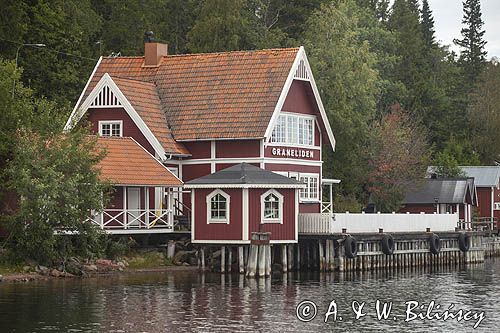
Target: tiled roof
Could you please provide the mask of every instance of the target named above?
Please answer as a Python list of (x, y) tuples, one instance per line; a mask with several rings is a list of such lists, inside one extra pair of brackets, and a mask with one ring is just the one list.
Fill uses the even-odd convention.
[(178, 143), (174, 140), (165, 115), (162, 111), (160, 101), (155, 84), (147, 82), (117, 77), (112, 77), (113, 80), (152, 132), (161, 144), (167, 154), (189, 154), (189, 152), (182, 143)]
[(118, 77), (150, 82), (156, 85), (162, 109), (165, 113), (173, 135), (176, 140), (188, 140), (222, 138), (260, 138), (264, 135), (288, 75), (291, 69), (299, 48), (287, 48), (265, 50), (164, 56), (159, 67), (143, 67), (143, 57), (131, 57), (103, 58), (83, 97), (82, 102), (106, 72), (113, 78)]
[(97, 167), (101, 170), (101, 179), (116, 184), (124, 185), (171, 186), (179, 186), (183, 183), (148, 152), (133, 139), (129, 137), (97, 137), (97, 146), (106, 150), (106, 156), (99, 163)]

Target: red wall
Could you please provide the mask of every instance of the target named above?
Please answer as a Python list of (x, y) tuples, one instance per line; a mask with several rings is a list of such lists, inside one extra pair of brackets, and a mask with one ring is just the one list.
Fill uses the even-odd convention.
[(209, 141), (195, 141), (191, 142), (183, 142), (184, 145), (192, 155), (189, 159), (211, 158), (211, 142)]
[(241, 158), (256, 157), (260, 157), (260, 140), (223, 140), (221, 141), (216, 141), (216, 158)]
[(284, 196), (283, 213), (283, 224), (261, 224), (261, 195), (269, 189), (249, 189), (249, 238), (251, 238), (251, 233), (260, 231), (271, 232), (271, 240), (286, 240), (295, 241), (295, 189), (277, 189), (278, 192)]
[(491, 188), (489, 187), (477, 187), (476, 190), (477, 190), (478, 202), (479, 217), (491, 217)]
[(207, 224), (207, 214), (206, 197), (215, 189), (196, 189), (195, 192), (195, 232), (194, 234), (195, 240), (242, 240), (242, 189), (224, 189), (223, 191), (229, 195), (230, 195), (230, 219), (229, 224), (222, 223), (218, 224)]
[(100, 108), (98, 109), (89, 109), (87, 112), (87, 118), (92, 125), (92, 129), (93, 133), (98, 134), (98, 122), (104, 120), (123, 120), (123, 137), (132, 137), (141, 145), (153, 155), (156, 153), (146, 138), (139, 129), (124, 109), (120, 108)]
[[(216, 171), (219, 171), (230, 167), (237, 164), (238, 163), (219, 163), (217, 164), (216, 165)], [(260, 167), (260, 164), (258, 163), (248, 163), (255, 166)]]
[[(313, 92), (309, 82), (298, 80), (294, 80), (291, 86), (282, 108), (282, 111), (289, 112), (307, 114), (316, 116), (318, 121), (321, 125), (321, 130), (324, 137), (324, 142), (328, 141), (326, 134), (324, 125), (323, 125), (319, 109), (317, 106)], [(315, 144), (319, 146), (319, 132), (316, 126), (315, 133)]]

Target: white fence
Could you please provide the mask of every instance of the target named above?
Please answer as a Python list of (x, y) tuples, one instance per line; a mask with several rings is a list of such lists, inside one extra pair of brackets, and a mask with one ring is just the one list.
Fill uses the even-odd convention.
[(299, 214), (299, 233), (306, 234), (329, 234), (346, 232), (347, 233), (378, 233), (381, 228), (384, 232), (392, 232), (396, 233), (411, 232), (424, 232), (428, 230), (435, 232), (455, 231), (459, 219), (458, 214), (354, 214), (348, 213), (340, 214), (335, 214), (331, 215), (327, 214)]

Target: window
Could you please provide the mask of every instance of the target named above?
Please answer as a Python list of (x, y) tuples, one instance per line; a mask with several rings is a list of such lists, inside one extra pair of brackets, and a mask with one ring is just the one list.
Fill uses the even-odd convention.
[(207, 223), (229, 223), (230, 205), (230, 199), (229, 195), (224, 192), (220, 190), (215, 190), (207, 196)]
[(500, 202), (495, 202), (494, 205), (494, 210), (500, 210)]
[(261, 196), (261, 223), (278, 223), (282, 224), (283, 222), (282, 215), (283, 217), (283, 197), (280, 193), (275, 190), (270, 190), (266, 192)]
[(99, 121), (99, 135), (102, 136), (122, 136), (122, 122), (121, 120), (119, 121)]
[(311, 146), (314, 146), (313, 136), (314, 138), (314, 118), (290, 114), (281, 114), (278, 119), (271, 136), (271, 142), (276, 143), (280, 143)]
[(300, 174), (300, 181), (305, 183), (306, 187), (300, 190), (300, 199), (304, 201), (317, 201), (319, 197), (319, 179), (318, 175), (310, 175)]

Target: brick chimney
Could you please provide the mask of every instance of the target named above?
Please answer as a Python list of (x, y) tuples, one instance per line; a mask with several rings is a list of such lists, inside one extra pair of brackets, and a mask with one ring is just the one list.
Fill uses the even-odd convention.
[(167, 55), (168, 53), (168, 46), (167, 44), (152, 42), (146, 42), (145, 45), (145, 55), (144, 66), (156, 67), (159, 66), (161, 61), (162, 57)]
[(144, 66), (155, 67), (159, 66), (161, 61), (162, 57), (168, 55), (168, 45), (163, 43), (158, 43), (154, 41), (153, 32), (151, 31), (147, 31), (144, 36), (145, 46), (145, 55)]

